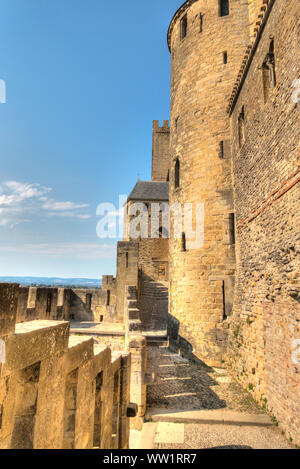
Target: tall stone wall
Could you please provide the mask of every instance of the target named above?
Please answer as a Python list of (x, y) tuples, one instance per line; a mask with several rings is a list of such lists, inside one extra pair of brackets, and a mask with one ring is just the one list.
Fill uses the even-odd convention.
[(169, 154), (170, 134), (169, 121), (164, 121), (161, 128), (158, 121), (153, 121), (153, 128), (152, 151), (152, 181), (160, 181), (165, 182), (168, 180), (169, 168)]
[(92, 338), (69, 336), (69, 323), (49, 320), (45, 321), (41, 320), (16, 324), (18, 286), (0, 284), (0, 336), (1, 340), (0, 371), (0, 449), (128, 449), (129, 440), (130, 376), (131, 359), (130, 354), (121, 352), (112, 354), (108, 348), (95, 345)]
[[(299, 161), (300, 150), (299, 105), (292, 101), (293, 81), (299, 77), (300, 69), (295, 59), (299, 51), (298, 21), (300, 14), (300, 6), (298, 0), (276, 0), (264, 29), (259, 30), (260, 37), (243, 84), (236, 95), (231, 118), (234, 188), (237, 231), (237, 281), (229, 345), (229, 362), (241, 383), (253, 393), (254, 397), (272, 412), (287, 435), (299, 444), (300, 438), (300, 333), (299, 234), (300, 219), (299, 210)], [(275, 73), (276, 81), (271, 84), (267, 98), (265, 93), (263, 65), (269, 52), (272, 39), (274, 43)], [(242, 139), (239, 130), (239, 122), (244, 105)], [(268, 73), (265, 79), (271, 79)]]
[[(170, 298), (169, 305), (170, 321), (179, 325), (179, 334), (176, 340), (177, 347), (195, 355), (210, 365), (220, 365), (226, 345), (226, 325), (223, 321), (230, 312), (225, 306), (231, 296), (235, 267), (234, 241), (230, 230), (233, 210), (229, 122), (226, 112), (226, 100), (230, 93), (245, 49), (249, 41), (249, 19), (247, 2), (230, 0), (230, 15), (220, 18), (218, 1), (187, 1), (175, 15), (171, 23), (168, 36), (172, 63), (171, 89), (170, 176), (170, 204), (179, 203), (183, 208), (185, 203), (193, 203), (193, 228), (196, 228), (196, 203), (204, 204), (204, 246), (199, 248), (191, 248), (189, 241), (183, 248), (183, 240), (174, 237), (173, 216), (171, 220), (170, 261)], [(178, 161), (180, 165), (179, 183), (175, 176)], [(185, 14), (187, 23), (186, 35), (182, 37)]]

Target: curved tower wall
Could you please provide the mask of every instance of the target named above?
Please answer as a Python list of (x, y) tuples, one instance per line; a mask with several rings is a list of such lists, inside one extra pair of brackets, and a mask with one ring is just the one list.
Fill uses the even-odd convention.
[[(240, 0), (230, 0), (230, 15), (219, 17), (219, 0), (190, 0), (183, 5), (172, 20), (169, 31), (169, 42), (172, 64), (171, 95), (171, 128), (170, 143), (171, 157), (170, 180), (170, 203), (193, 203), (193, 221), (195, 229), (195, 203), (204, 203), (204, 245), (197, 249), (183, 250), (184, 242), (174, 237), (173, 221), (171, 216), (170, 263), (170, 300), (169, 305), (171, 342), (182, 351), (186, 350), (211, 365), (220, 365), (226, 344), (227, 326), (225, 319), (231, 312), (235, 266), (234, 238), (230, 230), (233, 208), (229, 130), (229, 120), (226, 111), (227, 103), (246, 48), (249, 42), (249, 14), (247, 2)], [(177, 158), (180, 162), (180, 187), (175, 189), (175, 167)], [(182, 18), (187, 14), (187, 36), (181, 39)], [(228, 64), (223, 64), (226, 52)]]

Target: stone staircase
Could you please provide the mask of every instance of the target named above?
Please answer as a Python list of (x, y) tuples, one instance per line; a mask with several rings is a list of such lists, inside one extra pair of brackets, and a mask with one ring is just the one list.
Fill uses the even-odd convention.
[(143, 331), (167, 331), (168, 311), (168, 286), (167, 282), (143, 281), (141, 286), (140, 309), (142, 325)]

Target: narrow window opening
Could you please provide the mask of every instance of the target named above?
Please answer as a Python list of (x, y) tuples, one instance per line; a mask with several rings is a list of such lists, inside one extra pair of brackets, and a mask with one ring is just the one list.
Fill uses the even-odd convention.
[(226, 311), (226, 294), (225, 285), (225, 281), (221, 282), (223, 283), (222, 287), (223, 299), (223, 321), (227, 320), (228, 317)]
[(219, 152), (219, 156), (222, 160), (224, 157), (224, 141), (221, 141), (220, 144)]
[(128, 268), (129, 264), (129, 254), (130, 253), (126, 252), (126, 268)]
[(200, 33), (204, 32), (203, 31), (203, 15), (204, 14), (200, 13)]
[(187, 19), (187, 15), (186, 15), (181, 19), (180, 28), (181, 40), (183, 40), (187, 35), (187, 26), (188, 28)]
[(100, 322), (103, 322), (104, 318), (104, 316), (102, 315), (100, 315)]
[(180, 186), (180, 163), (178, 159), (177, 158), (175, 165), (175, 189), (179, 188)]
[(169, 176), (170, 172), (168, 170), (166, 182), (169, 182)]
[(107, 306), (110, 306), (110, 302), (111, 292), (110, 290), (107, 290)]
[(238, 119), (238, 131), (239, 143), (239, 147), (241, 148), (245, 142), (245, 113), (244, 106), (243, 106)]
[(88, 310), (90, 310), (92, 305), (92, 294), (87, 294), (86, 297), (86, 306)]
[(219, 16), (224, 17), (229, 15), (229, 0), (219, 0)]
[(264, 60), (262, 67), (263, 82), (264, 102), (265, 103), (267, 102), (270, 95), (271, 89), (275, 87), (276, 85), (276, 74), (275, 65), (274, 44), (274, 40), (272, 40), (270, 44), (269, 51)]
[(182, 252), (186, 252), (186, 234), (184, 233), (182, 233), (182, 241), (181, 239), (182, 247)]
[(233, 213), (232, 212), (229, 216), (229, 226), (230, 240), (230, 244), (235, 244), (235, 214)]
[(226, 64), (228, 63), (228, 55), (227, 51), (224, 51), (223, 54), (223, 63)]
[(51, 312), (52, 302), (52, 294), (50, 293), (48, 293), (47, 297), (47, 301), (46, 312), (49, 313)]

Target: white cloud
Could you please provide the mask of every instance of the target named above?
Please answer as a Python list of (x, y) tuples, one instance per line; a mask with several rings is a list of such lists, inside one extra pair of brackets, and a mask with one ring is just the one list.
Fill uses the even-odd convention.
[(21, 223), (30, 222), (33, 216), (55, 216), (85, 220), (92, 217), (88, 214), (81, 211), (88, 208), (89, 204), (78, 203), (67, 201), (59, 201), (48, 198), (48, 194), (53, 190), (49, 187), (43, 186), (37, 183), (26, 183), (15, 181), (6, 181), (1, 183), (0, 188), (0, 226), (8, 226), (12, 228)]
[(115, 256), (115, 246), (104, 243), (45, 243), (41, 244), (25, 244), (17, 246), (0, 246), (0, 252), (2, 251), (16, 253), (28, 254), (33, 256), (37, 255), (42, 257), (63, 259), (69, 257), (73, 259), (87, 260), (100, 259), (113, 259)]
[(41, 207), (46, 210), (57, 211), (64, 211), (75, 210), (83, 208), (87, 208), (89, 206), (86, 204), (77, 204), (69, 201), (65, 202), (58, 202), (51, 200), (49, 200)]

